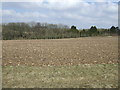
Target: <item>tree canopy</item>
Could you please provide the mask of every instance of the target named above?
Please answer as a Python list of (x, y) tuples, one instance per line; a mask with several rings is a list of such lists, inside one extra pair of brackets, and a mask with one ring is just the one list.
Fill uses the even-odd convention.
[(38, 22), (36, 23), (12, 23), (2, 24), (2, 30), (3, 28), (2, 32), (3, 38), (4, 40), (17, 39), (52, 39), (69, 38), (86, 37), (90, 36), (107, 35), (113, 35), (117, 34), (117, 33), (119, 29), (118, 27), (113, 26), (109, 29), (97, 29), (97, 27), (95, 26), (91, 26), (90, 29), (87, 29), (79, 30), (75, 27), (77, 26), (72, 25), (70, 29), (67, 25), (58, 24), (54, 24), (42, 23)]

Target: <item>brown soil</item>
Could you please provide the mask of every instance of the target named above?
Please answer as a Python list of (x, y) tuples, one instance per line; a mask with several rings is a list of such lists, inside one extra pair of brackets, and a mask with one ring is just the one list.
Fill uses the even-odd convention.
[(85, 37), (83, 38), (78, 38), (64, 39), (60, 39), (38, 40), (4, 40), (3, 43), (2, 53), (3, 59), (2, 61), (3, 65), (27, 65), (44, 66), (49, 66), (53, 65), (56, 66), (65, 65), (69, 65), (88, 64), (99, 64), (117, 63), (118, 59), (118, 37)]

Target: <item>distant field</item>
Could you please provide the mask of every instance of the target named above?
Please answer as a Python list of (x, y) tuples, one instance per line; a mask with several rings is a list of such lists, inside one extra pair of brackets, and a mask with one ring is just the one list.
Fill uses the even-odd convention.
[(118, 60), (118, 38), (116, 37), (85, 37), (83, 38), (59, 39), (49, 39), (43, 40), (45, 39), (37, 40), (7, 40), (3, 41), (3, 62), (2, 60), (3, 66), (3, 87), (32, 87), (30, 88), (37, 87), (47, 87), (51, 88), (74, 87), (81, 88), (85, 87), (90, 88), (97, 87), (95, 88), (103, 87), (114, 88), (118, 86), (118, 64), (117, 66)]

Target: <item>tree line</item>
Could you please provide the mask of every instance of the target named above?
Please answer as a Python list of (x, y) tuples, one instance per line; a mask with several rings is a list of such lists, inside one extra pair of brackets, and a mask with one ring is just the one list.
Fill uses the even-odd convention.
[(2, 36), (3, 40), (7, 40), (20, 39), (53, 39), (70, 38), (84, 37), (95, 36), (102, 36), (117, 35), (117, 34), (119, 30), (119, 28), (114, 26), (113, 26), (109, 29), (99, 29), (95, 26), (91, 26), (91, 28), (90, 29), (86, 29), (78, 30), (74, 25), (69, 28), (67, 25), (57, 24), (40, 23), (39, 22), (37, 23), (8, 23), (2, 24)]

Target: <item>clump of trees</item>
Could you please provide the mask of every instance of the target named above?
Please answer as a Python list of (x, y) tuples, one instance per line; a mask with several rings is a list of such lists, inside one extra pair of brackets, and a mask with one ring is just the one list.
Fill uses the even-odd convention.
[(118, 35), (119, 31), (119, 28), (114, 26), (113, 26), (109, 29), (99, 29), (95, 26), (91, 26), (90, 29), (83, 29), (81, 32), (80, 30), (80, 35), (81, 37), (85, 36), (83, 37), (94, 36), (109, 36)]
[(119, 31), (118, 27), (114, 27), (113, 25), (110, 29), (97, 29), (97, 27), (95, 26), (91, 26), (91, 28), (89, 29), (78, 30), (73, 24), (70, 29), (67, 25), (57, 24), (40, 23), (39, 22), (37, 23), (12, 23), (2, 24), (2, 34), (3, 40), (20, 39), (52, 39), (69, 38), (85, 37), (92, 36), (97, 36), (104, 35), (102, 36), (109, 35), (117, 35), (118, 31)]

